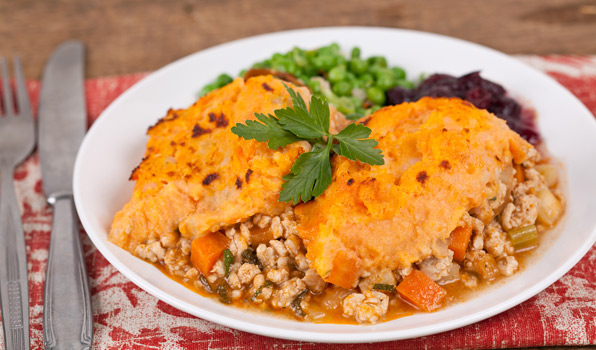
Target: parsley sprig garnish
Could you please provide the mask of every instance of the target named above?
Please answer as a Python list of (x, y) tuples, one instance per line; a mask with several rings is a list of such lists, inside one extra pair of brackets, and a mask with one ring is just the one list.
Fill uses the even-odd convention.
[(254, 139), (261, 142), (268, 142), (268, 148), (275, 149), (288, 145), (295, 142), (304, 140), (310, 142), (312, 146), (311, 151), (301, 154), (291, 168), (291, 173), (284, 176), (285, 182), (280, 193), (279, 200), (296, 204), (301, 200), (305, 202), (322, 194), (331, 183), (332, 177), (330, 158), (330, 153), (334, 152), (351, 160), (357, 160), (372, 165), (384, 165), (384, 160), (381, 150), (374, 148), (378, 143), (375, 139), (369, 139), (371, 129), (361, 124), (350, 124), (338, 134), (331, 134), (329, 130), (330, 124), (330, 113), (328, 103), (313, 95), (310, 102), (310, 111), (300, 95), (284, 84), (293, 102), (293, 107), (288, 107), (274, 111), (274, 115), (269, 114), (255, 113), (257, 120), (249, 120), (244, 124), (237, 123), (231, 130), (234, 134), (245, 139)]

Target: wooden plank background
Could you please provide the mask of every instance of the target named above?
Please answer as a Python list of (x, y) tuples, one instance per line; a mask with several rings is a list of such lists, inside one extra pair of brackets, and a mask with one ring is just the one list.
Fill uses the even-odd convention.
[(93, 77), (154, 70), (174, 60), (196, 51), (231, 40), (268, 32), (309, 27), (350, 25), (379, 26), (413, 29), (449, 35), (485, 45), (512, 54), (596, 54), (596, 0), (500, 0), (496, 1), (470, 0), (447, 1), (439, 0), (414, 1), (408, 0), (344, 0), (340, 1), (306, 0), (297, 1), (281, 0), (133, 0), (127, 1), (105, 0), (0, 0), (0, 55), (9, 56), (18, 53), (25, 65), (27, 78), (39, 78), (43, 65), (53, 48), (61, 41), (72, 38), (82, 39), (87, 45), (88, 55), (87, 77)]

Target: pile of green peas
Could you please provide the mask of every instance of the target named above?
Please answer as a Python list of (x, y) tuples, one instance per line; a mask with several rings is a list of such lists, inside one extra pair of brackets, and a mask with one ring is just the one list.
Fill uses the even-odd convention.
[[(411, 90), (415, 87), (413, 82), (406, 79), (406, 72), (401, 67), (389, 67), (386, 58), (381, 56), (373, 56), (366, 58), (362, 58), (360, 48), (354, 46), (348, 59), (342, 52), (339, 45), (334, 43), (314, 50), (306, 50), (296, 47), (284, 54), (276, 53), (270, 58), (254, 64), (251, 68), (265, 68), (290, 73), (305, 83), (315, 95), (323, 98), (333, 105), (348, 118), (354, 120), (380, 109), (386, 102), (386, 92), (397, 85)], [(232, 81), (232, 77), (226, 74), (222, 74), (213, 82), (205, 86), (201, 91), (201, 96)], [(243, 71), (238, 75), (242, 76), (247, 71)]]

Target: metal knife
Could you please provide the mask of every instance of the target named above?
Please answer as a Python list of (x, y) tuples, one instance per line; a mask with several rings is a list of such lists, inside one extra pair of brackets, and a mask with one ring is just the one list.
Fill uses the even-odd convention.
[(43, 186), (48, 203), (53, 206), (53, 220), (45, 284), (43, 324), (45, 349), (91, 349), (93, 334), (93, 318), (89, 286), (79, 233), (79, 226), (73, 199), (73, 171), (76, 154), (86, 131), (86, 111), (84, 93), (84, 45), (78, 41), (67, 41), (59, 46), (52, 54), (44, 69), (38, 116), (39, 131), (38, 144), (41, 165)]

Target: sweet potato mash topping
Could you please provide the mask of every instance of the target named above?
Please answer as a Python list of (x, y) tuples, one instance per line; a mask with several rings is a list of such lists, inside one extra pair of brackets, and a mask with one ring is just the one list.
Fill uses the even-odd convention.
[[(149, 139), (144, 159), (130, 176), (136, 183), (132, 197), (122, 210), (115, 215), (109, 238), (114, 243), (132, 252), (138, 244), (160, 239), (163, 235), (177, 235), (176, 230), (185, 238), (190, 240), (229, 225), (244, 221), (257, 213), (272, 215), (281, 214), (287, 204), (278, 202), (283, 176), (290, 172), (291, 166), (300, 154), (310, 149), (310, 145), (304, 141), (274, 150), (269, 149), (265, 143), (242, 139), (230, 132), (230, 128), (239, 122), (254, 118), (254, 112), (271, 113), (276, 109), (291, 106), (291, 100), (280, 80), (267, 76), (261, 76), (246, 80), (237, 79), (232, 83), (200, 99), (188, 109), (170, 110), (166, 116), (148, 130)], [(294, 87), (307, 101), (311, 93), (305, 88)]]
[(295, 208), (298, 224), (297, 231), (305, 244), (311, 265), (326, 281), (348, 288), (354, 287), (361, 276), (389, 269), (405, 268), (432, 255), (439, 257), (448, 253), (444, 244), (464, 214), (495, 196), (503, 176), (513, 176), (512, 166), (526, 160), (535, 153), (532, 146), (507, 127), (504, 121), (459, 99), (438, 98), (423, 98), (417, 102), (384, 108), (361, 121), (372, 129), (371, 137), (377, 140), (385, 158), (385, 166), (372, 166), (338, 157), (332, 159), (333, 183), (320, 197)]

